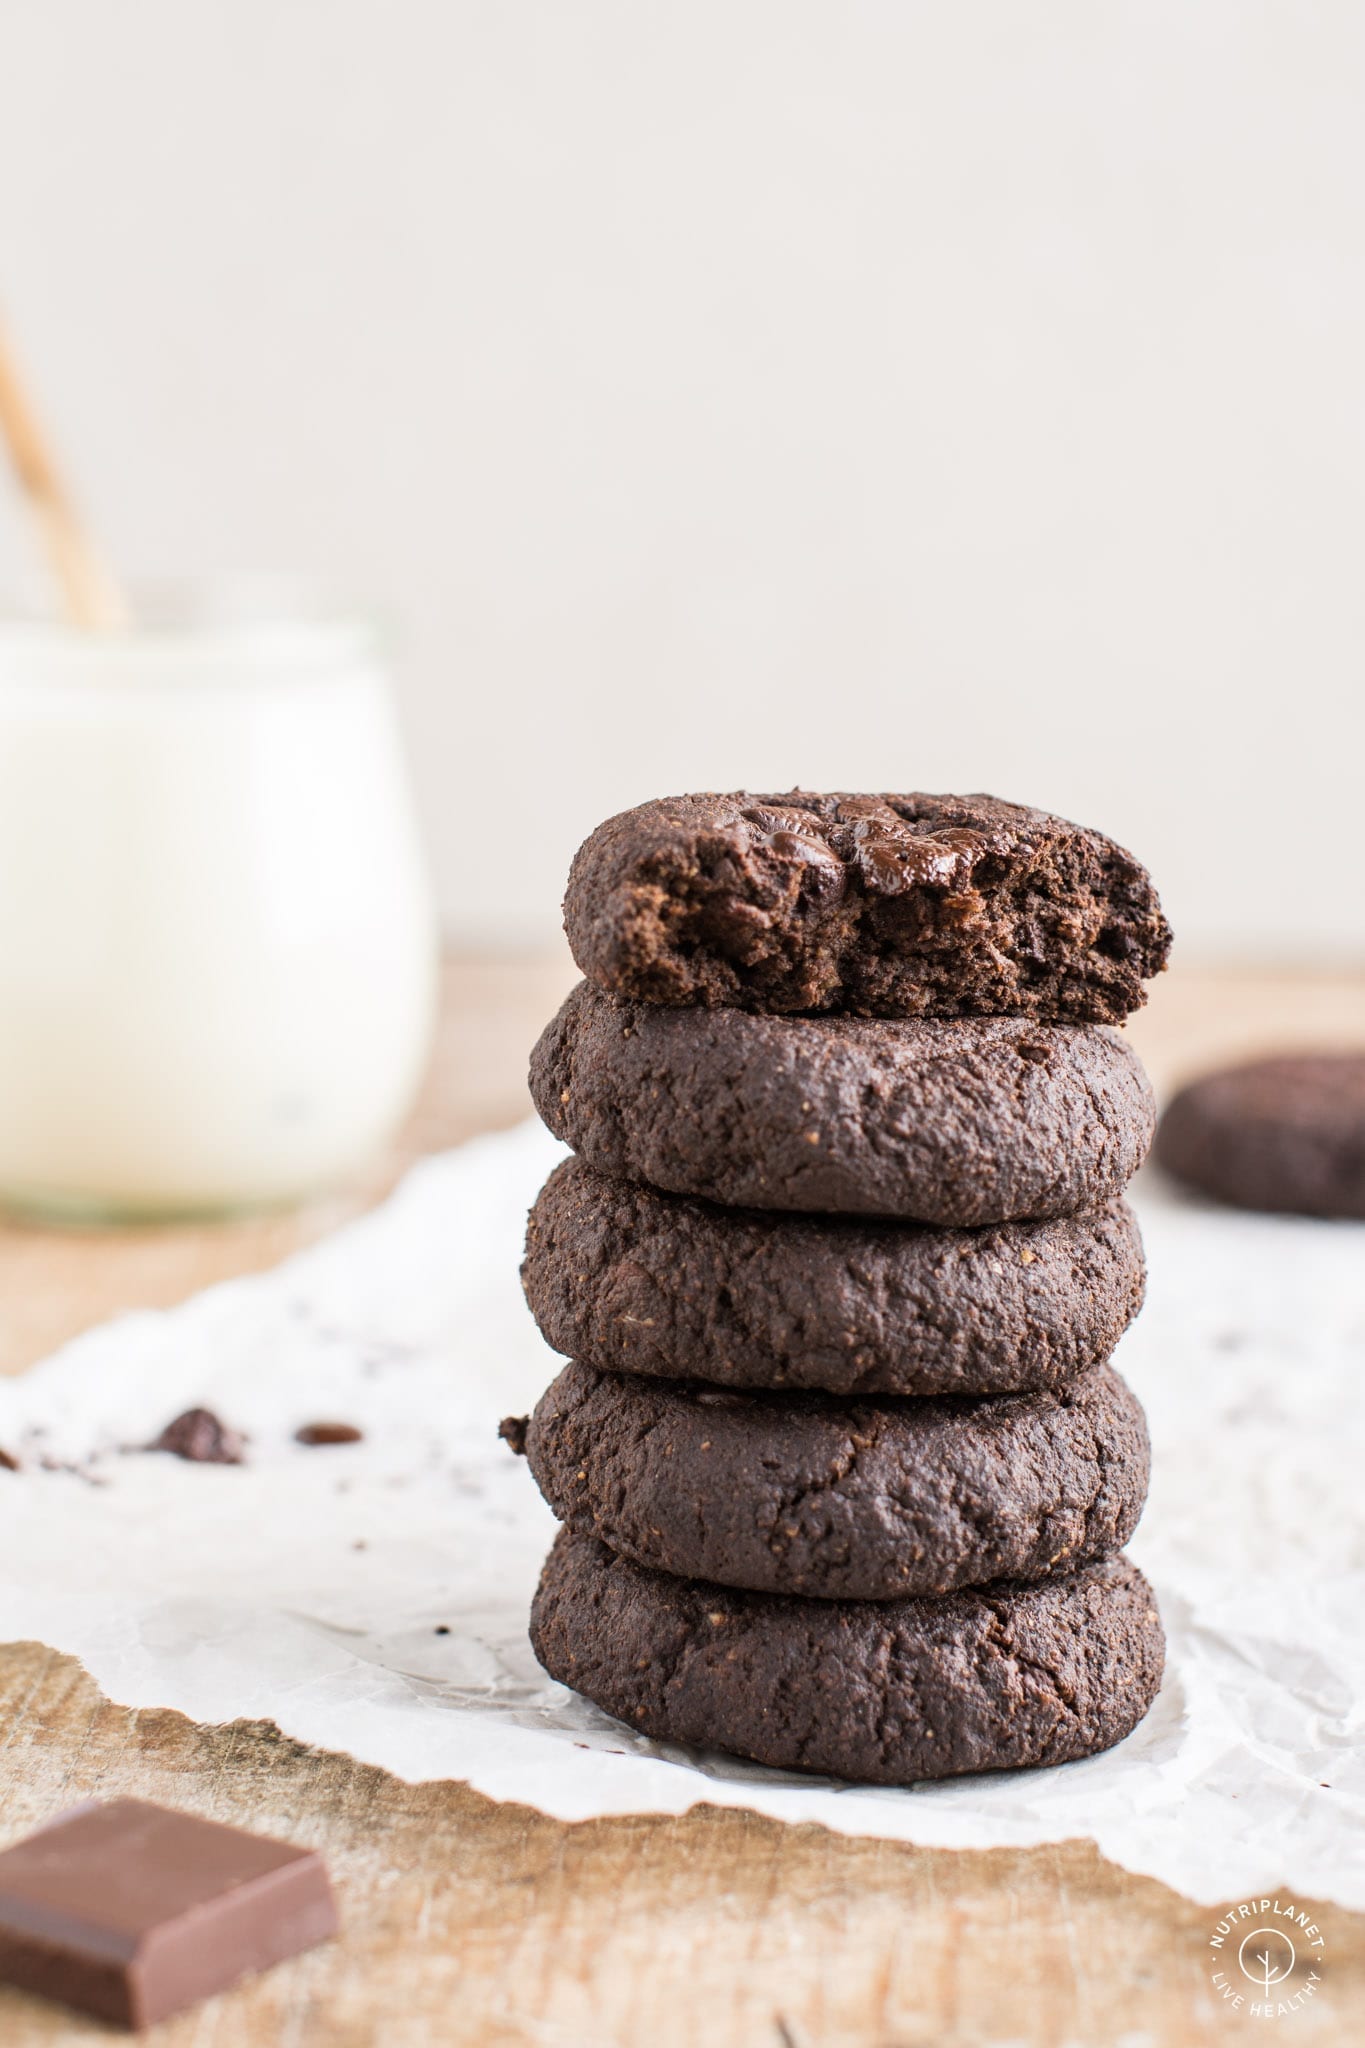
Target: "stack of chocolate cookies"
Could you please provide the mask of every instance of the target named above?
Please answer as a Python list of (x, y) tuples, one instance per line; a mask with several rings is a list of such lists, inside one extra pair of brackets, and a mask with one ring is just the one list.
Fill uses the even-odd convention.
[(1122, 1554), (1148, 1489), (1148, 1446), (1141, 1408), (1106, 1359), (1141, 1304), (1145, 1273), (1137, 1226), (1121, 1198), (1153, 1135), (1152, 1096), (1138, 1060), (1115, 1030), (1165, 961), (1170, 935), (1146, 872), (1102, 835), (991, 797), (822, 796), (693, 796), (647, 804), (598, 828), (575, 859), (565, 906), (568, 936), (584, 976), (533, 1053), (531, 1087), (540, 1115), (576, 1154), (553, 1172), (532, 1211), (523, 1280), (539, 1328), (570, 1361), (529, 1419), (503, 1424), (563, 1524), (533, 1604), (532, 1644), (549, 1672), (644, 1734), (867, 1782), (900, 1783), (980, 1769), (1059, 1763), (1112, 1745), (1142, 1718), (1160, 1685), (1164, 1641), (1150, 1588)]

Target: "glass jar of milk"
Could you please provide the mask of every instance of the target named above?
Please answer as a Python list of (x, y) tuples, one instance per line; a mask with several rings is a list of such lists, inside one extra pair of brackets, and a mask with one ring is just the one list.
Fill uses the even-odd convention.
[(429, 1047), (436, 981), (435, 926), (381, 648), (374, 627), (358, 619), (220, 601), (155, 606), (128, 632), (97, 635), (55, 625), (0, 621), (0, 1203), (74, 1220), (204, 1214), (295, 1201), (354, 1169), (392, 1133), (413, 1099)]

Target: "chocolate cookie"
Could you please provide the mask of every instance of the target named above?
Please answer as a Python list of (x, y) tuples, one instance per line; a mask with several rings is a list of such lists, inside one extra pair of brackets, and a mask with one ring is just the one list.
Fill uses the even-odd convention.
[(1122, 1038), (1102, 1027), (1039, 1025), (1017, 1017), (893, 1022), (867, 1018), (781, 1018), (620, 1002), (582, 982), (570, 995), (531, 1054), (530, 1089), (544, 1122), (595, 1168), (729, 1205), (900, 1218), (956, 1227), (1065, 1216), (1102, 1206), (1119, 1193), (1145, 1157), (1156, 1118), (1150, 1088), (1138, 1059)]
[(1164, 1638), (1151, 1590), (1135, 1567), (1120, 1555), (1035, 1584), (962, 1591), (939, 1598), (845, 1603), (741, 1592), (649, 1571), (615, 1555), (596, 1539), (562, 1530), (547, 1560), (532, 1609), (531, 1642), (545, 1670), (639, 1732), (660, 1740), (724, 1749), (769, 1765), (872, 1783), (902, 1784), (980, 1770), (1059, 1764), (1107, 1748), (1130, 1732), (1157, 1696), (1163, 1668)]
[(1059, 1386), (1108, 1355), (1142, 1304), (1145, 1275), (1138, 1223), (1122, 1201), (1077, 1217), (967, 1231), (867, 1219), (819, 1219), (719, 1207), (598, 1173), (578, 1159), (557, 1166), (531, 1210), (522, 1275), (526, 1296), (543, 1334), (556, 1351), (601, 1368), (750, 1388), (822, 1389), (835, 1394), (981, 1394)]
[(1135, 860), (1103, 835), (1042, 812), (984, 795), (822, 795), (796, 790), (783, 795), (703, 794), (656, 800), (606, 821), (587, 839), (573, 863), (563, 910), (569, 942), (582, 972), (600, 988), (637, 1000), (674, 1005), (720, 1005), (771, 1013), (837, 1011), (896, 1017), (1019, 1015), (1050, 1021), (1118, 1022), (1145, 1001), (1142, 983), (1165, 965), (1171, 936), (1148, 874)]
[(1328, 1217), (1365, 1219), (1365, 1052), (1300, 1054), (1269, 1058), (1212, 1073), (1177, 1093), (1161, 1119), (1155, 1156), (1166, 1170), (1218, 1199), (1247, 1208)]
[(838, 1600), (884, 1600), (906, 1595), (937, 1595), (1002, 1579), (1033, 1580), (1075, 1568), (1119, 1549), (1137, 1525), (1149, 1482), (1148, 1438), (1142, 1409), (1127, 1385), (1107, 1365), (1095, 1368), (1062, 1392), (854, 1403), (811, 1394), (748, 1394), (600, 1372), (573, 1362), (553, 1381), (528, 1422), (523, 1447), (539, 1489), (562, 1522), (646, 1567), (754, 1591)]

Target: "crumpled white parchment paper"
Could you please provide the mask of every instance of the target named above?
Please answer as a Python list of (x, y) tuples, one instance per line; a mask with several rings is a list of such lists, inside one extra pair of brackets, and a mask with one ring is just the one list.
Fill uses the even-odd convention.
[[(384, 1208), (270, 1273), (217, 1287), (170, 1312), (133, 1315), (89, 1333), (19, 1380), (0, 1384), (0, 1444), (24, 1461), (18, 1475), (0, 1471), (0, 1639), (36, 1639), (80, 1658), (109, 1697), (128, 1705), (174, 1707), (203, 1722), (265, 1717), (289, 1734), (414, 1779), (450, 1777), (565, 1819), (722, 1803), (834, 1829), (960, 1848), (1093, 1837), (1107, 1857), (1207, 1902), (1279, 1886), (1365, 1908), (1365, 1532), (1365, 1227), (1232, 1215), (1137, 1184), (1151, 1272), (1149, 1306), (1117, 1354), (1151, 1418), (1155, 1482), (1132, 1553), (1156, 1585), (1171, 1647), (1165, 1687), (1149, 1719), (1113, 1752), (1058, 1769), (991, 1775), (888, 1792), (793, 1776), (643, 1740), (544, 1677), (526, 1644), (526, 1609), (554, 1526), (524, 1466), (495, 1437), (500, 1416), (526, 1410), (558, 1367), (522, 1306), (517, 1275), (525, 1211), (561, 1148), (533, 1124), (420, 1164)], [(128, 1451), (192, 1404), (205, 1404), (252, 1439), (246, 1467), (206, 1467)], [(365, 1441), (347, 1448), (302, 1449), (292, 1431), (316, 1418), (358, 1423)]]

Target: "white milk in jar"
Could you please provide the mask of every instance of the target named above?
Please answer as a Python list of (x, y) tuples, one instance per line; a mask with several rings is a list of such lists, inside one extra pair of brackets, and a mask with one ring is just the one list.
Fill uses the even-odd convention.
[(435, 927), (384, 666), (371, 627), (342, 619), (227, 619), (95, 636), (56, 626), (0, 622), (0, 1202), (50, 1213), (112, 1217), (218, 1211), (296, 1199), (355, 1167), (392, 1132), (413, 1098), (428, 1048), (435, 990)]

